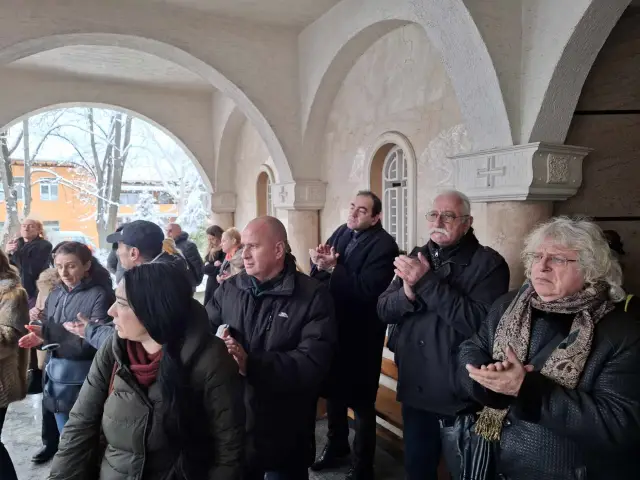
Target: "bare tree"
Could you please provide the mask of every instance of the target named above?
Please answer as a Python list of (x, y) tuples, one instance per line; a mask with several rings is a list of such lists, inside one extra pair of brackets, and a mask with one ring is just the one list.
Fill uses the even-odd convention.
[(0, 147), (2, 158), (2, 165), (0, 172), (2, 179), (2, 186), (6, 211), (6, 220), (2, 232), (0, 241), (3, 246), (7, 243), (8, 239), (14, 237), (18, 231), (19, 227), (19, 223), (17, 203), (17, 193), (12, 170), (11, 157), (20, 144), (22, 140), (24, 132), (21, 132), (18, 137), (12, 145), (8, 145), (8, 130), (0, 131)]
[(38, 117), (36, 121), (36, 131), (38, 132), (39, 140), (34, 150), (32, 152), (30, 143), (31, 137), (31, 126), (34, 122), (33, 117), (22, 120), (22, 135), (24, 167), (23, 204), (22, 218), (29, 217), (31, 211), (32, 193), (32, 186), (36, 183), (31, 180), (32, 169), (37, 157), (48, 138), (58, 131), (66, 126), (60, 123), (61, 118), (65, 115), (67, 109), (60, 109)]
[(106, 237), (115, 230), (124, 169), (130, 152), (133, 117), (120, 111), (100, 110), (109, 114), (106, 126), (96, 118), (96, 108), (84, 108), (79, 114), (83, 117), (86, 128), (79, 124), (68, 126), (80, 132), (81, 138), (77, 139), (67, 131), (53, 134), (70, 144), (76, 152), (76, 162), (80, 169), (73, 183), (83, 186), (78, 189), (79, 195), (84, 201), (95, 202), (96, 208), (95, 218), (100, 247), (105, 248), (107, 244)]

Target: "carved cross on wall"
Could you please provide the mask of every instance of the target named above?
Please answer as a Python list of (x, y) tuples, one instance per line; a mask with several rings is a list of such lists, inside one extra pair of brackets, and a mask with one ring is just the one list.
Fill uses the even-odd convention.
[(288, 193), (284, 185), (283, 184), (280, 188), (279, 196), (280, 196), (281, 203), (285, 203)]
[(486, 167), (477, 170), (477, 178), (484, 178), (486, 182), (486, 187), (490, 187), (494, 186), (496, 177), (500, 177), (506, 174), (506, 167), (495, 167), (495, 156), (487, 157), (487, 163)]

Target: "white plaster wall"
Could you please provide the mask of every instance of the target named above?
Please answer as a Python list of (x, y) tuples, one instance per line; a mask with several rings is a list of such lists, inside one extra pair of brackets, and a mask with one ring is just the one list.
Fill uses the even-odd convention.
[(214, 176), (214, 162), (211, 135), (211, 93), (199, 91), (186, 91), (148, 86), (99, 81), (89, 81), (68, 76), (42, 75), (31, 72), (23, 72), (0, 67), (0, 126), (4, 126), (34, 111), (56, 105), (68, 103), (96, 103), (120, 107), (145, 117), (170, 133), (195, 157), (206, 184), (211, 187)]
[(250, 122), (244, 122), (239, 136), (234, 158), (235, 168), (235, 184), (236, 200), (235, 225), (238, 229), (242, 230), (250, 220), (256, 217), (257, 212), (256, 191), (257, 180), (261, 165), (270, 162), (269, 153), (263, 140)]
[(336, 227), (345, 222), (348, 206), (354, 193), (367, 186), (369, 173), (366, 169), (366, 150), (385, 131), (398, 131), (407, 137), (413, 146), (417, 159), (417, 240), (420, 245), (427, 241), (424, 216), (437, 189), (442, 188), (451, 183), (451, 165), (445, 156), (469, 150), (470, 140), (462, 120), (457, 100), (439, 54), (428, 40), (422, 27), (409, 25), (389, 33), (371, 47), (358, 61), (348, 75), (333, 104), (323, 142), (322, 161), (324, 180), (328, 182), (326, 203), (321, 215), (321, 237), (326, 240)]
[[(343, 0), (318, 20), (306, 28), (299, 37), (301, 112), (306, 150), (315, 149), (314, 135), (322, 133), (324, 115), (322, 111), (328, 102), (334, 102), (333, 90), (342, 80), (342, 76), (359, 56), (362, 49), (367, 47), (377, 38), (404, 23), (414, 23), (421, 26), (442, 57), (458, 97), (461, 110), (472, 134), (475, 148), (480, 149), (512, 144), (511, 132), (501, 90), (491, 58), (467, 8), (462, 0), (394, 0)], [(320, 119), (316, 117), (318, 110)]]

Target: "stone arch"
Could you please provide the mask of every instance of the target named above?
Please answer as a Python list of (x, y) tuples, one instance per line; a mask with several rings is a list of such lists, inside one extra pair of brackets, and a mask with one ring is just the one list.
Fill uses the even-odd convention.
[(541, 141), (563, 143), (567, 135), (582, 88), (600, 50), (624, 11), (632, 0), (593, 0), (573, 30), (572, 34), (564, 48), (551, 77), (528, 141), (533, 142)]
[(116, 46), (141, 51), (165, 59), (183, 67), (199, 75), (224, 94), (232, 99), (245, 116), (251, 121), (263, 139), (282, 177), (287, 181), (293, 181), (292, 172), (281, 143), (267, 120), (256, 106), (241, 89), (213, 67), (188, 52), (173, 45), (153, 39), (133, 35), (105, 33), (73, 33), (50, 35), (26, 40), (0, 50), (0, 66), (42, 52), (67, 46), (81, 45), (90, 46)]
[(237, 106), (232, 109), (227, 118), (223, 128), (215, 161), (216, 163), (214, 184), (217, 192), (227, 190), (235, 185), (235, 168), (234, 155), (236, 151), (238, 140), (245, 122), (246, 118)]
[(260, 168), (256, 181), (256, 216), (273, 215), (274, 211), (271, 196), (272, 195), (271, 188), (275, 183), (275, 178), (272, 169), (264, 163)]
[(395, 147), (399, 147), (403, 152), (407, 168), (407, 219), (408, 223), (407, 244), (409, 250), (417, 244), (417, 163), (415, 152), (408, 138), (399, 132), (387, 132), (379, 136), (376, 140), (367, 150), (366, 156), (367, 188), (375, 193), (382, 199), (383, 195), (382, 183), (384, 162), (391, 150)]
[[(321, 63), (319, 67), (304, 64), (301, 71), (310, 71), (312, 77), (305, 86), (308, 99), (303, 108), (303, 139), (304, 151), (317, 151), (334, 100), (344, 79), (359, 57), (379, 39), (393, 30), (412, 23), (419, 25), (425, 30), (428, 38), (439, 51), (457, 97), (463, 117), (469, 129), (475, 149), (479, 150), (512, 144), (513, 140), (508, 116), (498, 77), (486, 46), (467, 8), (461, 0), (442, 1), (438, 0), (426, 0), (422, 2), (407, 0), (398, 0), (391, 5), (387, 2), (379, 8), (358, 9), (356, 0), (345, 0), (301, 35), (301, 50), (309, 59), (301, 58), (301, 62), (312, 62)], [(331, 50), (326, 55), (322, 50)], [(434, 17), (442, 21), (433, 22)]]
[(185, 142), (166, 126), (138, 111), (130, 109), (125, 106), (112, 103), (86, 102), (79, 101), (77, 102), (69, 102), (50, 104), (37, 107), (32, 106), (28, 111), (18, 116), (8, 117), (11, 113), (3, 110), (0, 114), (0, 130), (4, 129), (11, 125), (21, 121), (32, 116), (49, 111), (63, 108), (82, 107), (92, 107), (109, 109), (121, 111), (139, 118), (149, 123), (160, 130), (174, 140), (183, 150), (191, 160), (198, 171), (209, 194), (213, 192), (213, 183), (197, 157)]

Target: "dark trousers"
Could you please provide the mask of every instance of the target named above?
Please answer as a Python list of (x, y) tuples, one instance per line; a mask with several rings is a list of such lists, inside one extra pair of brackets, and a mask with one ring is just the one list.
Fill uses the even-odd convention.
[(43, 404), (41, 409), (42, 411), (42, 427), (41, 434), (43, 446), (57, 452), (60, 434), (54, 413), (51, 412), (45, 409)]
[(17, 475), (15, 471), (14, 466), (8, 452), (5, 447), (1, 440), (2, 432), (3, 427), (7, 411), (7, 407), (3, 407), (5, 408), (0, 408), (0, 480), (17, 480)]
[[(354, 465), (361, 468), (369, 469), (373, 468), (376, 444), (376, 421), (375, 404), (352, 407), (355, 418), (355, 436), (353, 444), (353, 451), (355, 459)], [(328, 439), (329, 443), (338, 448), (348, 447), (348, 437), (349, 433), (348, 418), (348, 407), (347, 403), (339, 399), (333, 398), (327, 398), (327, 405), (328, 429)]]
[(405, 474), (406, 480), (438, 480), (437, 472), (442, 452), (441, 431), (441, 421), (445, 426), (452, 425), (456, 417), (443, 416), (412, 407), (402, 404)]

